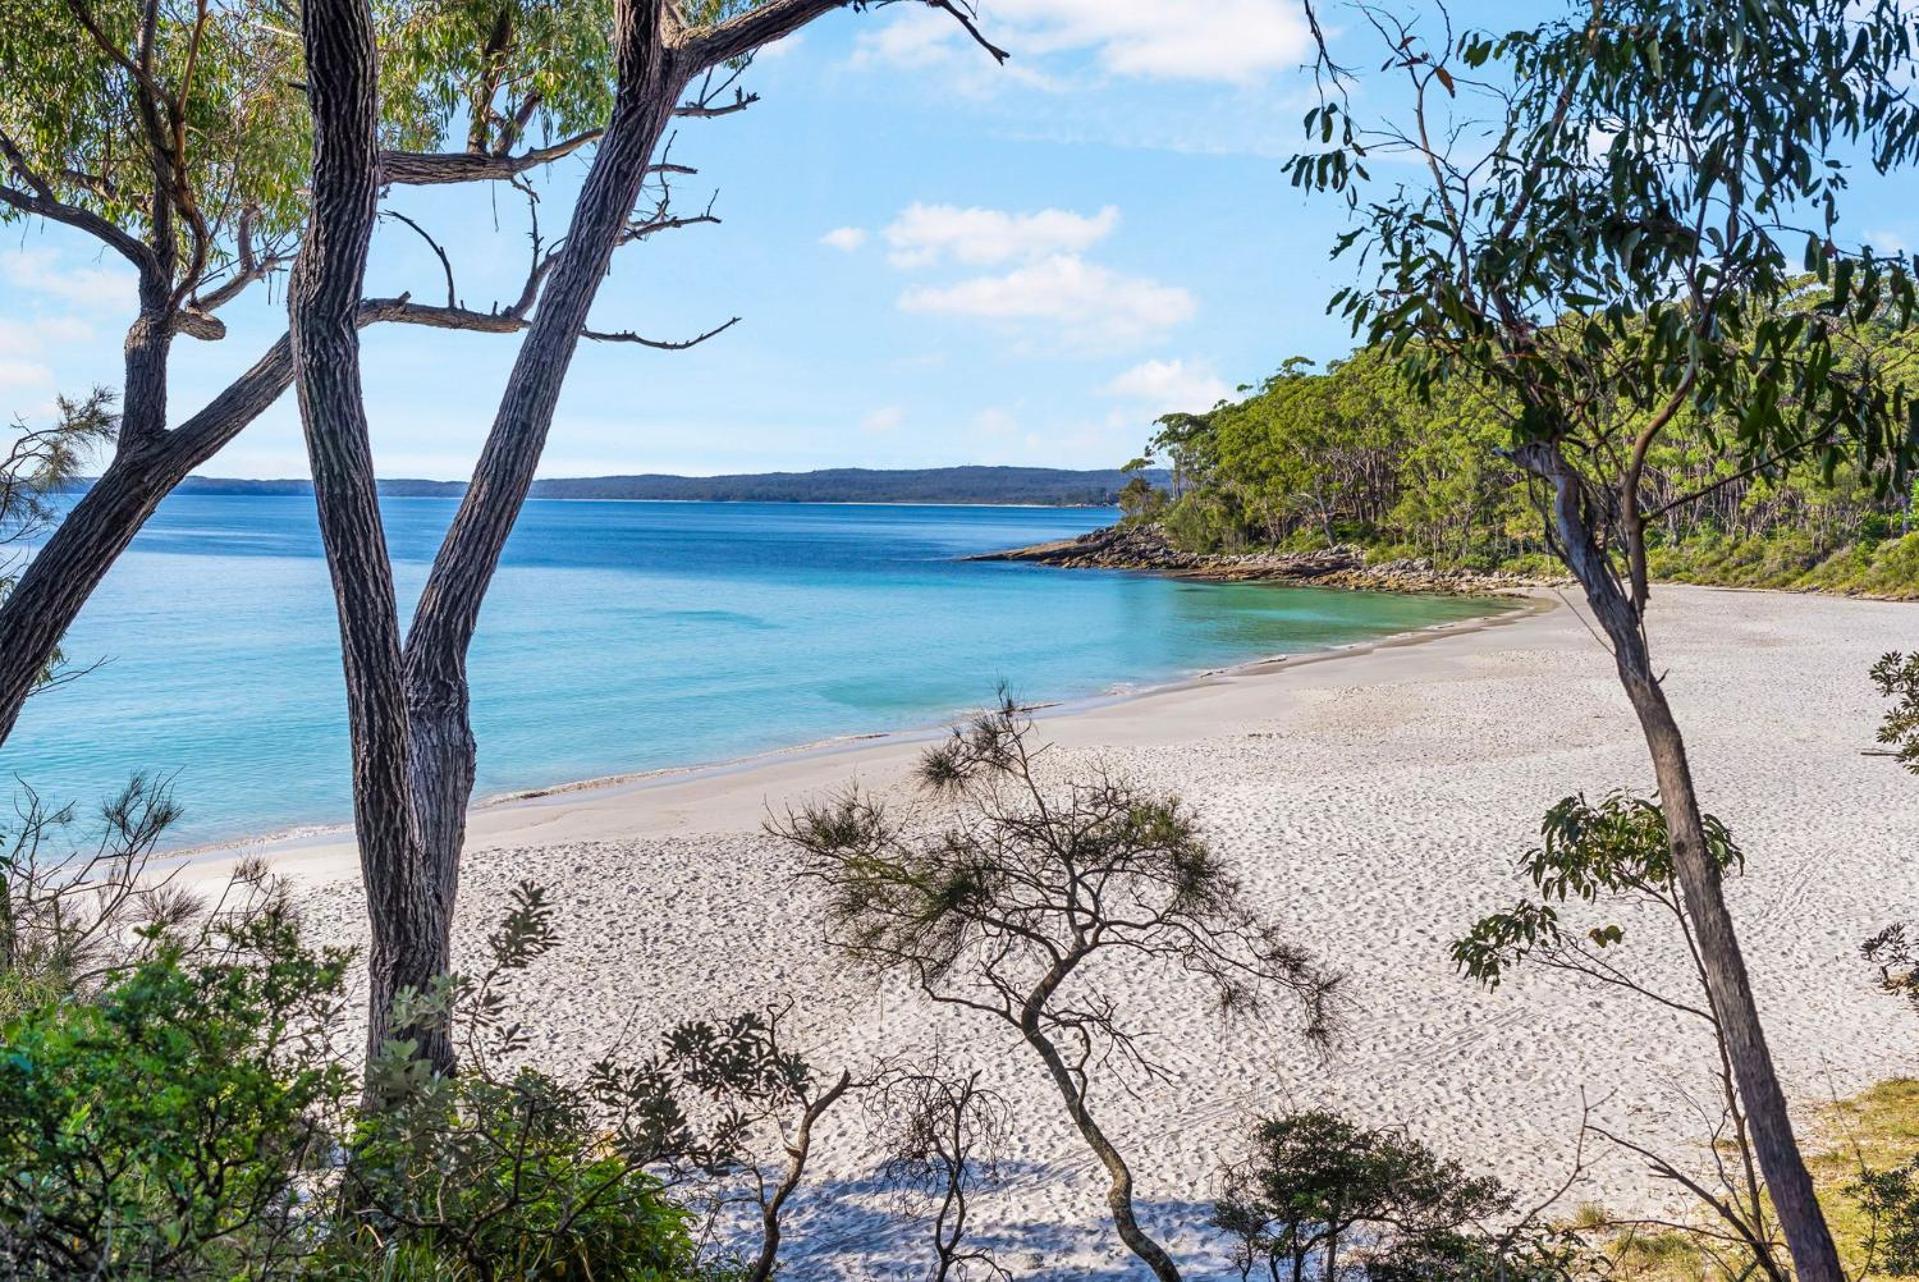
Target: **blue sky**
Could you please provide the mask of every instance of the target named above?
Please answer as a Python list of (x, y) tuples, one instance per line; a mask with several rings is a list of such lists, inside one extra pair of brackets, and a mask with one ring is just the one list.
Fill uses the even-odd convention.
[[(1296, 353), (1326, 360), (1350, 347), (1343, 326), (1323, 316), (1323, 300), (1347, 275), (1326, 258), (1342, 211), (1289, 189), (1282, 168), (1310, 99), (1305, 28), (1295, 0), (982, 0), (982, 24), (1015, 58), (999, 70), (939, 13), (910, 4), (831, 16), (770, 51), (747, 74), (762, 102), (736, 117), (683, 124), (672, 157), (701, 171), (675, 183), (682, 213), (714, 201), (723, 223), (671, 233), (622, 251), (594, 312), (594, 326), (682, 338), (739, 314), (740, 325), (685, 354), (587, 342), (574, 362), (542, 470), (544, 476), (999, 463), (1113, 467), (1136, 451), (1161, 411), (1203, 407)], [(54, 393), (119, 382), (118, 351), (133, 292), (118, 262), (64, 232), (11, 226), (0, 238), (0, 413), (41, 414)], [(385, 326), (366, 331), (369, 406), (380, 470), (388, 476), (464, 477), (483, 436), (518, 339)], [(508, 188), (403, 191), (393, 202), (447, 244), (463, 301), (480, 306), (516, 295), (528, 252), (524, 202)], [(217, 345), (180, 339), (173, 383), (175, 420), (198, 406), (285, 328), (280, 299), (259, 292), (226, 314), (233, 333)], [(233, 476), (301, 476), (305, 460), (290, 394), (202, 472)], [(439, 266), (404, 226), (381, 228), (369, 291), (439, 299)], [(1889, 191), (1863, 201), (1876, 242), (1919, 242), (1904, 203)], [(542, 225), (561, 227), (585, 161), (574, 158), (540, 179)], [(1464, 19), (1495, 20), (1497, 6), (1462, 6)]]

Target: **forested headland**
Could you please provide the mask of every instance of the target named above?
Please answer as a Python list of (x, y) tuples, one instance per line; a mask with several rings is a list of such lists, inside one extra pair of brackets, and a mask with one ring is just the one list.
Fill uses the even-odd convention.
[[(1551, 577), (1563, 572), (1543, 537), (1537, 500), (1524, 472), (1501, 453), (1512, 439), (1513, 407), (1464, 379), (1441, 383), (1421, 394), (1394, 355), (1367, 347), (1323, 367), (1296, 357), (1238, 400), (1162, 417), (1122, 501), (1129, 524), (1157, 523), (1177, 549), (1194, 554), (1301, 553), (1336, 546), (1362, 547), (1369, 562), (1418, 559), (1442, 571), (1503, 572)], [(1919, 532), (1913, 521), (1912, 494), (1816, 450), (1777, 466), (1756, 466), (1730, 445), (1740, 426), (1691, 413), (1678, 416), (1650, 451), (1643, 481), (1650, 572), (1671, 582), (1919, 597)], [(1870, 358), (1919, 380), (1919, 348), (1910, 332), (1886, 333)], [(1144, 470), (1162, 459), (1170, 468), (1165, 484)]]

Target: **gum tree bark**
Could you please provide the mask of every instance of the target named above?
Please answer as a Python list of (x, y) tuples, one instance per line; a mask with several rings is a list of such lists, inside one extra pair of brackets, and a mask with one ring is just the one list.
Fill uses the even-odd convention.
[[(434, 564), (403, 646), (377, 504), (349, 300), (358, 293), (372, 217), (364, 203), (380, 179), (373, 120), (359, 104), (360, 47), (310, 9), (308, 59), (338, 59), (324, 74), (334, 88), (323, 128), (317, 98), (314, 214), (297, 272), (295, 360), (342, 635), (354, 748), (355, 811), (374, 935), (369, 1054), (387, 1037), (393, 996), (423, 986), (446, 971), (466, 818), (477, 766), (470, 720), (466, 656), (499, 558), (535, 475), (571, 358), (588, 331), (587, 316), (616, 249), (649, 229), (632, 221), (655, 151), (695, 77), (740, 58), (852, 0), (772, 0), (713, 27), (685, 28), (674, 0), (617, 0), (614, 8), (615, 100), (608, 127), (600, 135), (562, 247), (541, 262), (510, 328), (527, 331), (472, 478)], [(454, 1067), (450, 1042), (442, 1028), (402, 1030), (439, 1072)], [(950, 0), (922, 0), (953, 15), (979, 40), (967, 15)], [(364, 5), (364, 0), (328, 0), (331, 5)], [(522, 320), (537, 288), (537, 310)], [(351, 399), (351, 413), (333, 402)]]
[[(1555, 446), (1541, 443), (1515, 450), (1515, 461), (1546, 482), (1550, 490), (1548, 517), (1565, 561), (1574, 574), (1613, 649), (1618, 674), (1648, 746), (1685, 908), (1697, 927), (1700, 963), (1748, 1118), (1756, 1155), (1802, 1282), (1844, 1282), (1844, 1274), (1793, 1131), (1787, 1101), (1771, 1057), (1719, 871), (1707, 852), (1701, 808), (1681, 733), (1652, 664), (1643, 623), (1643, 608), (1622, 588), (1595, 537), (1583, 480)], [(1632, 564), (1644, 565), (1642, 548)]]
[[(447, 967), (442, 937), (435, 929), (431, 894), (420, 877), (419, 832), (406, 801), (407, 741), (399, 623), (390, 564), (383, 535), (361, 380), (358, 307), (377, 209), (375, 43), (367, 0), (306, 0), (301, 24), (314, 129), (311, 214), (289, 289), (290, 338), (297, 398), (310, 459), (324, 550), (336, 595), (350, 727), (355, 820), (372, 933), (370, 1054), (386, 1039), (392, 999), (404, 988), (424, 988)], [(434, 1063), (451, 1060), (445, 1029), (438, 1027), (407, 1031), (421, 1038), (420, 1052)]]
[(539, 309), (521, 347), (473, 477), (439, 552), (415, 614), (406, 649), (405, 680), (413, 764), (409, 790), (425, 844), (426, 872), (445, 929), (450, 929), (467, 808), (475, 775), (476, 750), (469, 720), (466, 658), (482, 602), (541, 456), (560, 390), (595, 296), (642, 189), (652, 156), (692, 72), (678, 66), (663, 40), (664, 0), (621, 0), (615, 7), (616, 98), (613, 114), (582, 187), (563, 246), (542, 291)]

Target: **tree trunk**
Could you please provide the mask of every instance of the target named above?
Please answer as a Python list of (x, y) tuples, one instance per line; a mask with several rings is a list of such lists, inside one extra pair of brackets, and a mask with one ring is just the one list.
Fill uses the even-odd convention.
[(164, 382), (128, 369), (122, 426), (132, 422), (109, 466), (67, 514), (32, 559), (0, 608), (0, 745), (10, 736), (22, 707), (88, 599), (158, 505), (196, 467), (208, 459), (278, 398), (292, 379), (290, 344), (283, 337), (252, 367), (199, 412), (172, 431), (156, 434), (147, 426), (164, 418), (166, 407), (147, 398), (165, 395)]
[(406, 643), (407, 700), (411, 715), (413, 799), (434, 900), (449, 927), (456, 897), (459, 862), (476, 767), (476, 750), (468, 719), (466, 656), (499, 558), (533, 480), (551, 426), (560, 390), (595, 296), (639, 196), (654, 151), (672, 116), (683, 83), (661, 38), (660, 0), (627, 0), (619, 5), (617, 38), (619, 87), (613, 118), (589, 169), (560, 256), (552, 267), (470, 484), (436, 558)]
[(1180, 1282), (1181, 1274), (1167, 1251), (1139, 1226), (1133, 1205), (1133, 1177), (1127, 1162), (1093, 1119), (1085, 1104), (1083, 1094), (1056, 1047), (1028, 1020), (1020, 1026), (1026, 1041), (1039, 1053), (1065, 1102), (1073, 1122), (1109, 1175), (1108, 1205), (1117, 1232), (1124, 1244), (1147, 1265), (1159, 1282)]
[[(421, 857), (422, 837), (411, 806), (410, 736), (400, 629), (391, 569), (383, 533), (361, 382), (357, 313), (378, 198), (373, 22), (365, 0), (308, 0), (301, 15), (315, 137), (310, 224), (289, 286), (290, 330), (297, 395), (312, 468), (322, 538), (336, 598), (349, 715), (355, 819), (372, 933), (368, 1056), (388, 1037), (392, 1001), (404, 988), (424, 989), (448, 968), (447, 934)], [(421, 1054), (440, 1069), (451, 1067), (450, 1042), (438, 1020), (433, 1028), (391, 1030), (419, 1038)]]
[(1801, 1282), (1844, 1282), (1844, 1275), (1793, 1132), (1786, 1100), (1769, 1052), (1718, 870), (1707, 853), (1701, 811), (1679, 729), (1652, 666), (1640, 614), (1620, 587), (1594, 538), (1582, 480), (1554, 447), (1534, 444), (1519, 451), (1517, 461), (1549, 482), (1552, 492), (1549, 519), (1561, 544), (1560, 553), (1580, 583), (1595, 616), (1612, 643), (1619, 677), (1642, 727), (1649, 748), (1675, 866), (1687, 911), (1695, 924), (1711, 1005), (1723, 1029), (1759, 1160)]
[(51, 663), (66, 632), (102, 579), (162, 498), (178, 482), (155, 464), (165, 464), (163, 452), (124, 448), (34, 555), (0, 609), (0, 744), (9, 736), (25, 701)]
[(469, 719), (464, 657), (460, 655), (458, 681), (429, 685), (410, 676), (407, 685), (407, 726), (409, 737), (409, 797), (420, 837), (423, 875), (442, 936), (441, 952), (450, 952), (450, 930), (456, 906), (460, 858), (465, 838), (467, 813), (475, 781), (477, 750)]
[(816, 1099), (805, 1105), (793, 1142), (789, 1147), (788, 1168), (772, 1198), (761, 1207), (762, 1235), (761, 1249), (754, 1264), (747, 1273), (747, 1282), (770, 1282), (775, 1273), (782, 1236), (782, 1216), (784, 1208), (801, 1181), (809, 1157), (813, 1129), (817, 1122), (851, 1087), (851, 1074), (843, 1070), (836, 1082)]

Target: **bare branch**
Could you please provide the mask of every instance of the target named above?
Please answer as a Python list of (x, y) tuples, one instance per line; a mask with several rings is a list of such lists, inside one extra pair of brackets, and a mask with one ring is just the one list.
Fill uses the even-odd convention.
[[(751, 55), (755, 51), (786, 36), (832, 10), (846, 7), (855, 0), (773, 0), (717, 24), (681, 33), (676, 44), (695, 73)], [(985, 39), (974, 21), (971, 5), (949, 0), (917, 0), (952, 15), (976, 43), (1001, 64), (1007, 60), (1009, 53)]]
[(613, 342), (630, 343), (660, 350), (686, 350), (708, 341), (739, 323), (742, 317), (736, 316), (727, 321), (690, 339), (682, 340), (661, 340), (645, 337), (632, 331), (597, 331), (585, 328), (581, 332), (582, 337), (599, 342)]
[(706, 102), (696, 102), (683, 104), (675, 109), (674, 115), (683, 118), (715, 118), (730, 115), (745, 110), (760, 100), (758, 94), (748, 94), (736, 89), (733, 99), (726, 103), (716, 106)]
[(398, 221), (415, 231), (426, 243), (439, 260), (443, 270), (446, 286), (446, 307), (451, 310), (457, 307), (456, 293), (452, 266), (445, 250), (419, 223), (398, 211), (389, 209), (382, 212), (384, 216)]

